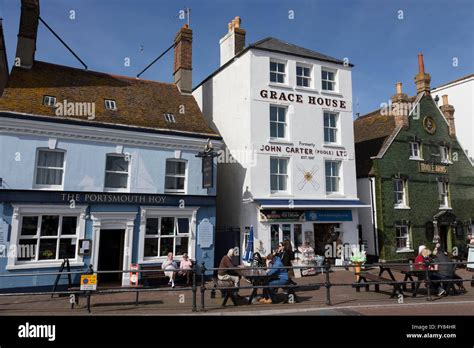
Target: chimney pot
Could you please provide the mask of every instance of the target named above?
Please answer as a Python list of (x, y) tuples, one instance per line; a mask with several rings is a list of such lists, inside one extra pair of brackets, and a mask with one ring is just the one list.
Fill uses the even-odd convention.
[(415, 77), (415, 82), (418, 95), (419, 94), (424, 92), (426, 94), (424, 95), (429, 95), (431, 91), (430, 83), (431, 79), (430, 75), (427, 73), (425, 73), (423, 54), (419, 53), (421, 54), (418, 54), (418, 67), (419, 71), (417, 75)]
[(402, 84), (403, 83), (400, 82), (396, 83), (396, 92), (397, 94), (401, 94), (402, 92)]
[(418, 63), (419, 73), (425, 73), (424, 66), (423, 54), (421, 53), (419, 53), (418, 56)]
[(448, 99), (448, 95), (442, 95), (443, 105), (445, 106), (449, 105)]

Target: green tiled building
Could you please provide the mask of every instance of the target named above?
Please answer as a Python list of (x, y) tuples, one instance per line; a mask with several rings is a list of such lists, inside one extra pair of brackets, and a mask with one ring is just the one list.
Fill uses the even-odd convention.
[(397, 93), (391, 98), (392, 104), (375, 112), (358, 118), (354, 123), (355, 131), (358, 190), (359, 197), (367, 203), (371, 203), (371, 208), (362, 209), (359, 217), (362, 227), (361, 238), (368, 246), (368, 254), (384, 260), (395, 260), (413, 258), (418, 252), (418, 245), (425, 245), (433, 250), (435, 242), (441, 243), (443, 247), (453, 254), (462, 256), (466, 250), (467, 235), (472, 232), (474, 220), (474, 168), (456, 139), (454, 123), (454, 107), (448, 104), (447, 96), (443, 96), (443, 105), (439, 108), (430, 94), (430, 75), (424, 72), (423, 57), (419, 55), (419, 72), (416, 76), (417, 96), (409, 97), (401, 92), (401, 83), (397, 84)]

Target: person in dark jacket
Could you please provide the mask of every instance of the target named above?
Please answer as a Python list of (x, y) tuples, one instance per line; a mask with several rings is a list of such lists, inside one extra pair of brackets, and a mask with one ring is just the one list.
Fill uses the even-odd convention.
[[(457, 280), (461, 279), (461, 282), (456, 282), (456, 283), (461, 291), (465, 291), (465, 289), (462, 282), (462, 278), (455, 273), (456, 266), (454, 262), (450, 259), (446, 251), (442, 247), (438, 247), (435, 259), (435, 261), (438, 265), (438, 274), (441, 279), (450, 280)], [(441, 285), (446, 291), (448, 283), (442, 283)]]
[[(266, 257), (268, 270), (267, 275), (273, 279), (269, 281), (268, 285), (277, 287), (280, 285), (287, 285), (289, 281), (287, 269), (281, 268), (284, 267), (280, 257), (271, 254)], [(275, 302), (275, 292), (273, 288), (264, 288), (264, 298), (259, 301), (261, 303), (270, 304)]]

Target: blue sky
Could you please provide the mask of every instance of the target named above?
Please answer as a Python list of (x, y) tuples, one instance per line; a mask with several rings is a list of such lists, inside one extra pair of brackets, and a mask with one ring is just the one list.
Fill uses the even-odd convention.
[[(195, 86), (219, 66), (219, 40), (227, 31), (227, 24), (236, 14), (242, 17), (242, 26), (247, 32), (247, 44), (271, 36), (341, 59), (347, 57), (353, 65), (353, 86), (354, 112), (366, 113), (376, 108), (394, 94), (394, 84), (399, 81), (404, 83), (404, 91), (413, 96), (415, 90), (413, 79), (416, 73), (418, 52), (424, 53), (426, 70), (431, 74), (433, 87), (474, 72), (474, 1), (467, 0), (220, 0), (40, 0), (41, 17), (69, 44), (91, 69), (116, 74), (134, 76), (171, 44), (177, 31), (183, 23), (178, 16), (179, 10), (187, 6), (191, 8), (191, 27), (194, 33), (193, 52), (193, 82)], [(40, 24), (36, 59), (71, 66), (82, 67), (71, 54)], [(0, 15), (3, 19), (10, 68), (15, 54), (20, 12), (20, 0), (0, 0)], [(172, 51), (144, 74), (142, 78), (172, 82)], [(130, 58), (131, 67), (124, 67), (125, 56)], [(294, 11), (294, 20), (287, 18), (290, 10)], [(74, 10), (76, 19), (70, 20), (70, 10)], [(453, 58), (457, 58), (458, 66), (453, 66)], [(403, 11), (403, 19), (399, 19), (399, 11)]]

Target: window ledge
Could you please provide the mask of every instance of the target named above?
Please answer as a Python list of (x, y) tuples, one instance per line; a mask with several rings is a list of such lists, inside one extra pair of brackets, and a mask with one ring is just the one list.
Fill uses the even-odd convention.
[(326, 192), (326, 198), (345, 198), (345, 195), (344, 195), (340, 193), (330, 193)]
[(334, 148), (345, 149), (346, 147), (340, 144), (336, 143), (325, 143), (324, 142), (323, 147)]
[(33, 185), (32, 189), (43, 190), (64, 190), (64, 187), (61, 185), (55, 186), (57, 185)]
[(324, 95), (328, 95), (335, 96), (343, 97), (343, 95), (339, 92), (327, 90), (321, 90), (321, 92), (320, 93)]
[[(8, 265), (5, 270), (21, 270), (32, 269), (53, 268), (59, 268), (61, 265), (63, 261), (58, 261), (60, 262), (55, 261), (57, 262), (52, 262), (48, 263), (40, 262), (25, 263), (12, 265)], [(84, 266), (84, 262), (76, 261), (74, 262), (70, 262), (70, 266), (73, 267), (79, 267)]]
[(411, 253), (415, 251), (413, 249), (405, 248), (403, 249), (398, 249), (397, 248), (396, 253)]
[(452, 210), (452, 207), (446, 206), (439, 206), (439, 210)]
[(424, 161), (424, 159), (419, 157), (411, 157), (410, 155), (409, 160), (420, 161)]
[(276, 144), (293, 145), (294, 145), (294, 142), (285, 139), (271, 138), (268, 141), (268, 143)]
[(104, 187), (104, 192), (107, 193), (107, 192), (112, 193), (129, 193), (128, 187), (127, 189), (112, 188)]
[(319, 94), (319, 91), (317, 89), (310, 87), (299, 86), (295, 86), (294, 90), (295, 89), (297, 91), (307, 92), (312, 93)]
[(398, 205), (400, 206), (395, 205), (394, 208), (394, 209), (401, 210), (409, 210), (412, 209), (408, 206), (402, 205)]
[(272, 197), (278, 196), (279, 197), (293, 197), (295, 196), (291, 195), (286, 191), (274, 191), (276, 192), (271, 192), (270, 195)]
[(291, 90), (293, 90), (293, 87), (289, 86), (288, 84), (284, 83), (269, 82), (268, 85), (270, 87), (281, 88)]

